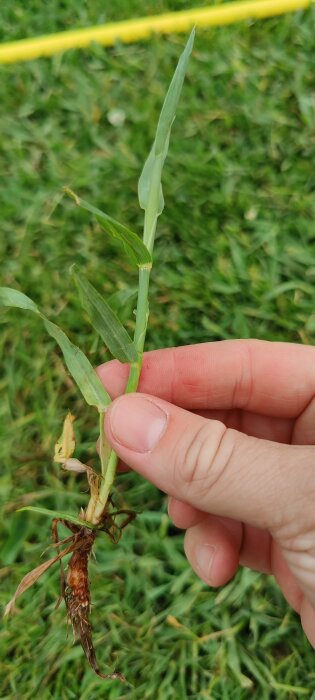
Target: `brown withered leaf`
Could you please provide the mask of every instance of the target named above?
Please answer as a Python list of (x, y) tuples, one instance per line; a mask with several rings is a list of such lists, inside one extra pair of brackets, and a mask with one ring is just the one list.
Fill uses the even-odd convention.
[(91, 469), (93, 469), (92, 468), (78, 460), (79, 459), (71, 457), (66, 459), (60, 458), (59, 461), (61, 462), (63, 470), (77, 473), (85, 473)]
[(58, 463), (63, 463), (64, 460), (72, 457), (75, 447), (75, 438), (73, 426), (73, 422), (75, 418), (69, 411), (64, 421), (62, 434), (55, 445), (54, 461)]
[(100, 478), (101, 478), (93, 468), (81, 462), (75, 458), (69, 458), (67, 459), (58, 459), (62, 463), (62, 467), (65, 471), (69, 471), (77, 473), (86, 473), (87, 478), (90, 490), (91, 497), (95, 499), (97, 498), (99, 490)]
[(86, 473), (88, 478), (90, 475), (96, 478), (100, 478), (96, 471), (90, 466), (83, 463), (75, 458), (69, 458), (63, 459), (58, 460), (62, 463), (62, 468), (67, 471), (78, 473)]
[(39, 579), (50, 567), (64, 556), (72, 551), (76, 548), (76, 544), (72, 543), (71, 545), (54, 557), (48, 560), (26, 574), (23, 578), (16, 590), (14, 595), (7, 605), (4, 612), (4, 616), (8, 616), (14, 610), (14, 606), (17, 599), (19, 597)]

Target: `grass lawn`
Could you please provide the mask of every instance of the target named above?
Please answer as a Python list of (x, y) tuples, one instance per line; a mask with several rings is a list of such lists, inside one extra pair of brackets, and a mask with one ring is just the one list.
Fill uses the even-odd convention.
[[(315, 339), (314, 175), (315, 119), (314, 26), (315, 8), (274, 19), (197, 32), (195, 47), (174, 128), (164, 178), (165, 211), (159, 222), (150, 300), (151, 313), (147, 349), (237, 337), (313, 343)], [(119, 667), (134, 688), (98, 679), (87, 666), (81, 648), (72, 644), (71, 632), (67, 635), (64, 605), (55, 610), (59, 592), (59, 570), (50, 570), (18, 603), (19, 613), (0, 628), (0, 695), (3, 700), (124, 698), (161, 700), (271, 698), (315, 698), (315, 656), (302, 632), (296, 615), (289, 609), (272, 579), (244, 569), (222, 590), (210, 590), (191, 572), (183, 553), (183, 535), (167, 520), (165, 496), (132, 473), (117, 478), (120, 502), (143, 512), (124, 534), (119, 547), (99, 538), (96, 561), (91, 562), (95, 643), (102, 671)], [(75, 260), (99, 289), (109, 294), (136, 286), (136, 273), (87, 214), (61, 198), (64, 184), (140, 233), (143, 218), (137, 202), (137, 179), (150, 146), (163, 97), (186, 37), (172, 36), (108, 50), (98, 46), (24, 64), (0, 67), (1, 284), (18, 288), (31, 296), (45, 312), (63, 326), (95, 365), (108, 358), (82, 312), (67, 270)], [(94, 411), (87, 409), (64, 369), (59, 350), (34, 316), (1, 310), (2, 399), (0, 405), (0, 491), (5, 513), (1, 529), (1, 602), (6, 604), (22, 576), (35, 565), (50, 540), (49, 521), (43, 516), (14, 512), (19, 505), (30, 503), (75, 513), (86, 501), (84, 478), (61, 474), (52, 461), (53, 446), (68, 407), (75, 413), (80, 446), (77, 456), (97, 466), (94, 447), (97, 436)], [(15, 0), (0, 7), (0, 41), (139, 15), (138, 1), (47, 2)], [(201, 2), (149, 0), (145, 14), (206, 4)], [(133, 331), (132, 297), (122, 312), (128, 330)]]

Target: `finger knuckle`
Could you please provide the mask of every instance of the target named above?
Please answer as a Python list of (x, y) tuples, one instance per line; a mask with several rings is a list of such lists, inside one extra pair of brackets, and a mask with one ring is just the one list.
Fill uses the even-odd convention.
[(232, 457), (234, 446), (233, 431), (229, 429), (222, 423), (218, 421), (211, 421), (211, 427), (209, 422), (203, 423), (194, 435), (186, 438), (186, 442), (184, 450), (178, 449), (175, 465), (175, 479), (177, 483), (186, 485), (187, 489), (197, 488), (199, 497), (203, 491), (208, 491), (214, 487), (216, 483), (220, 480)]

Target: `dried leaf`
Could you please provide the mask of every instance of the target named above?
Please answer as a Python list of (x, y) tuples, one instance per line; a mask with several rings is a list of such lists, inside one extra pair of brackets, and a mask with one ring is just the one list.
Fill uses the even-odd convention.
[(99, 492), (100, 478), (100, 476), (95, 472), (92, 469), (87, 472), (87, 477), (90, 490), (91, 498), (91, 499), (96, 500), (97, 500)]
[(95, 472), (92, 468), (78, 460), (79, 459), (74, 458), (70, 457), (72, 458), (65, 459), (61, 459), (59, 460), (62, 465), (62, 468), (66, 471), (68, 471), (78, 473), (87, 473), (90, 471)]
[(69, 411), (64, 421), (62, 434), (57, 442), (56, 441), (55, 447), (54, 460), (55, 462), (64, 464), (64, 460), (72, 457), (72, 455), (75, 449), (75, 438), (73, 426), (73, 422), (75, 418)]
[(89, 486), (90, 490), (91, 497), (96, 499), (98, 496), (100, 480), (100, 476), (93, 468), (88, 465), (84, 464), (75, 458), (71, 458), (63, 461), (63, 469), (66, 471), (70, 471), (78, 473), (86, 473)]
[(182, 628), (185, 626), (179, 622), (176, 617), (172, 615), (168, 615), (166, 619), (167, 623), (171, 626), (175, 628)]
[(7, 605), (4, 612), (4, 616), (7, 616), (13, 611), (16, 600), (42, 576), (50, 567), (64, 556), (69, 553), (73, 551), (75, 546), (72, 542), (72, 544), (56, 556), (43, 563), (25, 575), (16, 590), (14, 595)]

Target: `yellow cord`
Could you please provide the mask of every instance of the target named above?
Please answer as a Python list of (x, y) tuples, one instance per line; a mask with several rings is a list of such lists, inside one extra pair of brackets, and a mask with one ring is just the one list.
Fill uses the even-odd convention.
[(49, 56), (73, 48), (84, 48), (95, 42), (107, 46), (113, 45), (117, 39), (123, 42), (128, 43), (148, 38), (152, 33), (163, 34), (182, 32), (187, 32), (192, 26), (203, 27), (224, 25), (251, 18), (256, 19), (271, 17), (311, 6), (315, 0), (249, 0), (238, 2), (230, 2), (217, 6), (198, 8), (135, 19), (75, 30), (66, 31), (48, 35), (6, 43), (0, 45), (0, 63), (11, 63), (30, 60), (44, 56)]

